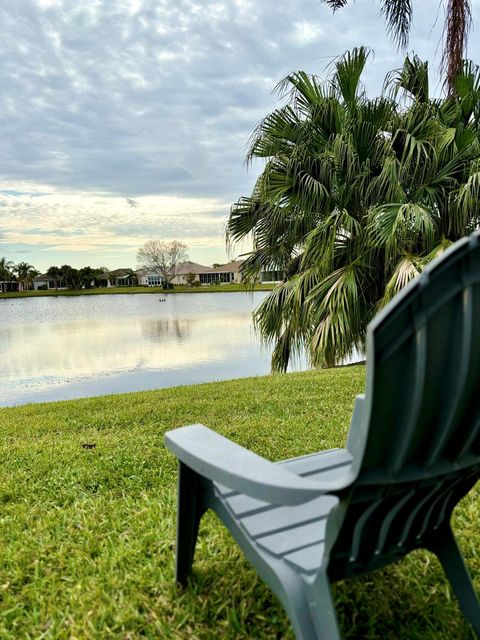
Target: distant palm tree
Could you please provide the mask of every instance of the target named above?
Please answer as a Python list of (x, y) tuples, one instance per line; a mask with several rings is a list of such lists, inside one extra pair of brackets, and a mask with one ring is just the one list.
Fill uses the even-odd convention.
[(33, 278), (40, 273), (32, 265), (26, 262), (19, 262), (14, 268), (15, 273), (16, 273), (22, 290), (28, 290), (33, 282)]
[(13, 268), (14, 270), (14, 264), (12, 261), (8, 261), (4, 256), (0, 260), (0, 291), (8, 291), (8, 286), (4, 283), (7, 283), (14, 279)]
[[(446, 85), (450, 96), (455, 93), (454, 81), (462, 66), (462, 60), (466, 53), (468, 36), (471, 25), (471, 0), (447, 0), (447, 7), (444, 26), (444, 39), (442, 59), (442, 68), (444, 72)], [(387, 29), (400, 49), (405, 50), (408, 44), (409, 37), (413, 14), (413, 0), (379, 0), (381, 13), (385, 16), (387, 23)], [(329, 6), (335, 11), (347, 5), (349, 0), (320, 0)]]
[(12, 261), (8, 261), (4, 256), (0, 260), (0, 280), (5, 281), (11, 278), (13, 272), (14, 264)]
[(137, 273), (133, 270), (132, 269), (128, 269), (128, 274), (127, 272), (128, 279), (130, 286), (138, 286), (138, 277)]

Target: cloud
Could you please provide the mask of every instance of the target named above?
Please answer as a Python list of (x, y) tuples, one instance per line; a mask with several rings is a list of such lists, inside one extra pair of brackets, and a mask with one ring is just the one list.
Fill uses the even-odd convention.
[[(146, 194), (235, 196), (252, 186), (242, 169), (244, 146), (253, 125), (275, 105), (270, 93), (278, 80), (295, 67), (322, 73), (325, 61), (362, 42), (377, 48), (376, 74), (384, 56), (394, 57), (376, 6), (362, 1), (333, 14), (317, 0), (305, 0), (285, 6), (271, 2), (256, 3), (220, 2), (216, 0), (169, 2), (157, 0), (81, 3), (26, 0), (19, 4), (5, 3), (0, 8), (3, 31), (1, 79), (3, 113), (7, 115), (11, 134), (4, 142), (3, 179), (48, 183), (66, 189), (109, 192), (134, 198)], [(424, 21), (420, 13), (416, 20), (431, 27), (431, 19)]]

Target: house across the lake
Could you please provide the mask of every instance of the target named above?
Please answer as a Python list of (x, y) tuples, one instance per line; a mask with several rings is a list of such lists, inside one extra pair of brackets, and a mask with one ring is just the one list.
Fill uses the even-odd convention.
[(10, 280), (6, 280), (4, 281), (0, 281), (0, 293), (18, 292), (19, 290), (19, 283), (15, 281)]
[[(177, 275), (171, 279), (171, 283), (175, 285), (187, 285), (190, 279), (193, 283), (196, 281), (203, 285), (209, 284), (226, 283), (239, 283), (241, 280), (240, 268), (243, 263), (243, 260), (239, 260), (215, 267), (210, 267), (189, 261), (185, 262)], [(161, 275), (155, 272), (140, 270), (138, 274), (139, 285), (148, 286), (163, 286), (163, 279)]]
[(240, 269), (244, 261), (242, 260), (237, 260), (215, 267), (208, 268), (203, 272), (199, 274), (199, 279), (201, 284), (241, 283), (241, 274)]
[(33, 279), (33, 284), (34, 290), (66, 289), (67, 287), (65, 280), (61, 277), (56, 279), (45, 274), (41, 274)]
[(136, 286), (138, 282), (138, 278), (137, 273), (130, 269), (126, 268), (119, 268), (96, 276), (95, 279), (98, 287)]

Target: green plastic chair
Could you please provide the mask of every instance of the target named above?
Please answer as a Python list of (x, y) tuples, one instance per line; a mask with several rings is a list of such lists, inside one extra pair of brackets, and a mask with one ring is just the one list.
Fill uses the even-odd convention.
[(450, 524), (451, 513), (457, 503), (475, 485), (480, 473), (480, 233), (459, 241), (432, 263), (374, 318), (367, 330), (367, 391), (356, 399), (346, 448), (329, 450), (273, 464), (201, 425), (191, 425), (166, 433), (165, 444), (179, 459), (176, 579), (184, 584), (191, 570), (200, 518), (209, 507), (219, 515), (254, 567), (279, 598), (288, 615), (298, 640), (338, 640), (340, 636), (330, 589), (331, 582), (380, 568), (423, 546), (438, 555), (464, 615), (480, 638), (480, 605)]

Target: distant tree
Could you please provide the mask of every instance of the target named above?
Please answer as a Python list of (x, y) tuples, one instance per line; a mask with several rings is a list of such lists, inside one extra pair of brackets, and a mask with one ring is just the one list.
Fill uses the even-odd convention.
[(221, 263), (213, 263), (212, 266), (213, 268), (217, 268), (223, 266)]
[(79, 270), (79, 285), (84, 288), (89, 289), (96, 285), (96, 275), (99, 275), (100, 273), (104, 273), (104, 269), (94, 269), (89, 266), (85, 266)]
[(128, 269), (128, 279), (130, 280), (131, 286), (138, 286), (138, 276), (136, 272), (131, 269)]
[(0, 281), (7, 281), (11, 279), (13, 275), (14, 262), (8, 260), (3, 256), (0, 260)]
[(80, 277), (79, 270), (68, 265), (63, 265), (60, 270), (61, 270), (65, 283), (68, 288), (76, 290), (80, 288)]
[(196, 279), (196, 274), (192, 272), (190, 272), (185, 275), (185, 280), (187, 285), (191, 287), (192, 286), (193, 286)]
[(16, 265), (13, 268), (17, 276), (22, 290), (28, 290), (33, 285), (33, 280), (39, 273), (32, 265), (26, 262), (21, 262)]
[(58, 289), (58, 281), (61, 279), (62, 275), (61, 270), (56, 266), (51, 266), (47, 271), (47, 275), (48, 277), (53, 279), (55, 289)]
[(145, 270), (153, 272), (161, 276), (165, 284), (170, 284), (173, 279), (179, 274), (188, 258), (187, 245), (175, 240), (169, 242), (156, 240), (149, 240), (137, 251), (137, 260), (139, 267)]

